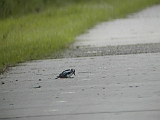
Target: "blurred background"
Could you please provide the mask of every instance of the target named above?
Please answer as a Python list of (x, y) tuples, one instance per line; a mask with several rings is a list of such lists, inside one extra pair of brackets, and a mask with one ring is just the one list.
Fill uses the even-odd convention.
[[(80, 2), (84, 2), (85, 0), (0, 0), (0, 17), (1, 19), (4, 18), (12, 16), (12, 17), (15, 16), (19, 16), (24, 15), (30, 13), (40, 13), (38, 12), (42, 11), (48, 7), (55, 7), (66, 6), (66, 5)], [(87, 0), (86, 2), (91, 1), (89, 0)], [(92, 0), (93, 1), (95, 0)]]

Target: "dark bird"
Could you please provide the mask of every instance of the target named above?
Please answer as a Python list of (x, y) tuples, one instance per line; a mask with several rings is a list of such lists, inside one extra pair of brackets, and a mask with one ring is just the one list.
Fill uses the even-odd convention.
[(63, 78), (72, 78), (70, 77), (74, 74), (75, 76), (75, 69), (66, 69), (68, 70), (64, 70), (61, 74), (60, 72), (59, 76), (58, 76), (54, 79)]

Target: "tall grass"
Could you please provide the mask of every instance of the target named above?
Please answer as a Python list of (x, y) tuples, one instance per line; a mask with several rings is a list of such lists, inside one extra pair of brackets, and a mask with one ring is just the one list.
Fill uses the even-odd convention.
[[(39, 13), (32, 13), (20, 17), (16, 17), (8, 18), (0, 20), (0, 68), (1, 72), (7, 66), (14, 65), (18, 63), (30, 60), (41, 59), (45, 58), (62, 49), (64, 49), (71, 43), (72, 43), (75, 37), (76, 36), (99, 22), (105, 21), (121, 17), (125, 17), (126, 15), (137, 11), (151, 5), (160, 3), (160, 0), (135, 0), (131, 1), (127, 0), (89, 0), (86, 2), (83, 0), (76, 2), (72, 2), (75, 0), (71, 0), (68, 2), (63, 3), (63, 5), (59, 3), (56, 7), (55, 4), (51, 5), (43, 11)], [(60, 0), (61, 3), (64, 0)]]

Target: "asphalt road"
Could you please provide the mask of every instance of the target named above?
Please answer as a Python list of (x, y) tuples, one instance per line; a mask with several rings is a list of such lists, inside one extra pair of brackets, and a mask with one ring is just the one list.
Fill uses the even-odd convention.
[[(1, 75), (1, 79), (4, 83), (0, 85), (0, 119), (23, 120), (61, 120), (68, 120), (72, 119), (77, 120), (81, 119), (86, 120), (92, 119), (94, 120), (99, 119), (104, 120), (108, 119), (129, 120), (127, 119), (134, 120), (136, 119), (141, 120), (159, 120), (160, 116), (160, 71), (160, 53), (154, 53), (150, 54), (122, 55), (108, 56), (88, 57), (61, 59), (54, 59), (24, 63), (13, 68), (3, 75)], [(54, 79), (64, 68), (76, 68), (76, 76), (71, 79)]]
[[(122, 44), (111, 46), (98, 46), (100, 47), (92, 46), (79, 50), (83, 46), (72, 48), (63, 54), (63, 58), (68, 56), (68, 58), (58, 59), (53, 59), (34, 61), (23, 63), (11, 68), (6, 72), (0, 76), (0, 120), (67, 120), (91, 120), (104, 120), (108, 119), (113, 120), (154, 120), (160, 120), (160, 58), (159, 43), (156, 38), (156, 42), (131, 44), (127, 45)], [(69, 79), (54, 79), (59, 73), (68, 68), (72, 68), (76, 69), (76, 77)], [(150, 34), (150, 37), (155, 36), (155, 34)], [(78, 52), (74, 52), (75, 48)], [(77, 45), (79, 44), (77, 40)]]

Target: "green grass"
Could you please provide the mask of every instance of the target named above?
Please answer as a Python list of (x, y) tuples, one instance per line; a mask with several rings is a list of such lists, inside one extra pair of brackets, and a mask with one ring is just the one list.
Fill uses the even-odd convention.
[(134, 1), (126, 0), (89, 0), (88, 2), (82, 1), (77, 3), (72, 2), (64, 5), (56, 7), (52, 5), (43, 11), (39, 13), (32, 13), (24, 16), (18, 17), (9, 18), (0, 20), (0, 69), (1, 73), (6, 66), (16, 65), (15, 64), (26, 61), (39, 59), (43, 59), (50, 56), (54, 53), (62, 49), (65, 49), (69, 44), (73, 42), (74, 38), (78, 35), (82, 33), (87, 29), (100, 22), (122, 17), (124, 17), (128, 14), (132, 13), (154, 4), (159, 4), (160, 2), (159, 0), (132, 0)]

